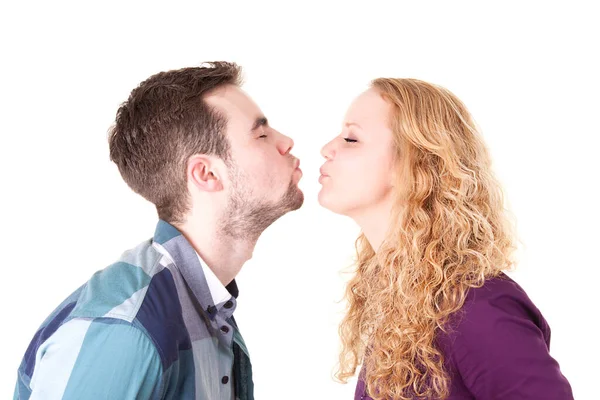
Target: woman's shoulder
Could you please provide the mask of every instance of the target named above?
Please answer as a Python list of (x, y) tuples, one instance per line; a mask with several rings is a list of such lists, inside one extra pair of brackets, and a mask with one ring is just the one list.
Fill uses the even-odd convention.
[(446, 326), (446, 332), (438, 336), (438, 343), (441, 347), (448, 370), (453, 378), (453, 385), (459, 387), (462, 383), (476, 398), (490, 398), (499, 393), (504, 393), (506, 398), (551, 398), (572, 399), (572, 392), (568, 382), (561, 373), (558, 363), (550, 356), (550, 329), (543, 316), (527, 295), (521, 286), (504, 274), (496, 278), (490, 279), (481, 287), (471, 289), (463, 306)]
[(531, 300), (523, 288), (516, 282), (504, 273), (496, 277), (486, 280), (482, 287), (471, 288), (468, 293), (463, 306), (455, 315), (451, 317), (448, 324), (449, 334), (456, 333), (476, 338), (482, 335), (492, 337), (501, 334), (506, 328), (516, 326), (538, 328), (542, 333), (545, 339), (549, 342), (550, 334), (550, 329), (541, 312)]
[[(502, 273), (498, 276), (486, 279), (484, 283), (481, 287), (471, 288), (468, 292), (465, 302), (465, 306), (482, 303), (485, 304), (495, 301), (497, 302), (502, 299), (512, 299), (527, 303), (532, 303), (525, 291), (520, 285), (504, 273)], [(499, 304), (503, 304), (501, 300)]]

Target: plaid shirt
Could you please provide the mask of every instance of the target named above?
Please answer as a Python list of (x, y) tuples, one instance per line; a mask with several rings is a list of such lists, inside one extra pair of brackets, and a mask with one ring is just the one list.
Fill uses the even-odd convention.
[(246, 347), (233, 317), (236, 307), (237, 287), (234, 281), (226, 287), (232, 298), (215, 305), (198, 256), (190, 244), (176, 228), (162, 220), (158, 224), (153, 238), (124, 253), (119, 261), (93, 275), (91, 279), (65, 300), (46, 320), (34, 336), (19, 367), (14, 399), (152, 399), (253, 400), (252, 368)]

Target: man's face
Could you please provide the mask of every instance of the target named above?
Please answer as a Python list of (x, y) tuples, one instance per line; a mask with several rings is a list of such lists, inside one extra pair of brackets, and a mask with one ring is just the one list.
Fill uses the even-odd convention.
[(299, 166), (299, 160), (289, 153), (294, 144), (292, 139), (271, 128), (261, 110), (243, 90), (233, 85), (228, 85), (215, 91), (206, 97), (206, 103), (225, 115), (228, 121), (226, 135), (230, 145), (230, 159), (227, 164), (230, 184), (228, 188), (229, 194), (229, 202), (227, 211), (223, 218), (223, 227), (226, 233), (233, 236), (258, 235), (272, 223), (287, 212), (300, 208), (305, 197), (297, 185), (302, 176)]

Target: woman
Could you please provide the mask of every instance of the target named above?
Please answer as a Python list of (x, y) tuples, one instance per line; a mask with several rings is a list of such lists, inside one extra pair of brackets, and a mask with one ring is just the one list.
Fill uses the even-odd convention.
[(362, 366), (354, 399), (572, 399), (572, 392), (556, 361), (549, 354), (550, 330), (542, 315), (519, 286), (501, 271), (511, 268), (514, 237), (504, 209), (501, 188), (492, 173), (489, 154), (467, 109), (459, 99), (446, 89), (415, 79), (378, 79), (349, 106), (341, 133), (321, 150), (326, 161), (321, 169), (319, 203), (332, 211), (352, 217), (363, 230), (357, 241), (357, 273), (347, 286), (348, 311), (340, 326), (342, 349), (337, 377), (344, 382)]

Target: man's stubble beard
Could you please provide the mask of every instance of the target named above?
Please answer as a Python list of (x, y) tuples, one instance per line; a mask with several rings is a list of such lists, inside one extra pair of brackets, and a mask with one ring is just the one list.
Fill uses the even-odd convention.
[(227, 236), (237, 239), (256, 242), (263, 231), (287, 212), (297, 210), (303, 205), (304, 195), (292, 180), (283, 196), (276, 202), (269, 201), (252, 196), (252, 191), (245, 187), (245, 183), (249, 181), (244, 173), (237, 166), (231, 165), (229, 178), (232, 183), (232, 188), (227, 207), (220, 224), (222, 233)]

